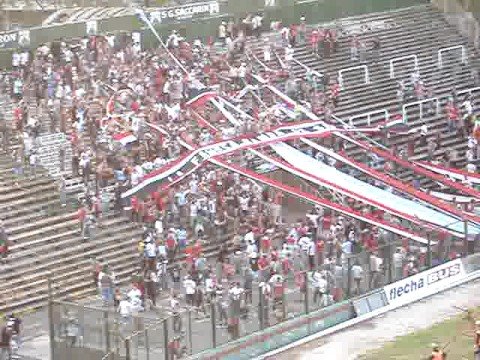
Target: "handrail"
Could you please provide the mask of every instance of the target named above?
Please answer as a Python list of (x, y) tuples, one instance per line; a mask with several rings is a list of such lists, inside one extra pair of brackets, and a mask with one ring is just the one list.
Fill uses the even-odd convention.
[(420, 105), (420, 118), (423, 119), (423, 106), (421, 106), (425, 103), (432, 102), (432, 101), (436, 103), (436, 114), (440, 113), (439, 112), (439, 107), (440, 105), (439, 100), (436, 96), (435, 98), (431, 98), (417, 101), (405, 104), (402, 107), (403, 112), (403, 116), (404, 122), (407, 117), (406, 109), (411, 106)]
[(457, 96), (461, 94), (467, 93), (471, 95), (472, 93), (472, 92), (476, 91), (480, 91), (480, 87), (474, 87), (469, 89), (457, 91)]
[(287, 68), (286, 64), (282, 61), (280, 56), (279, 56), (275, 50), (273, 50), (273, 52), (275, 56), (279, 62), (282, 69), (286, 69)]
[[(265, 64), (252, 52), (251, 51), (251, 56), (266, 70), (270, 72), (274, 72), (277, 71), (271, 68)], [(248, 54), (247, 56), (249, 56)]]
[(363, 114), (357, 115), (350, 117), (349, 122), (350, 126), (354, 127), (353, 122), (354, 119), (363, 118), (363, 117), (367, 117), (367, 123), (369, 127), (371, 124), (371, 115), (378, 114), (382, 113), (385, 114), (385, 120), (388, 121), (390, 116), (388, 110), (386, 109), (382, 109), (380, 110), (376, 110), (368, 112)]
[[(378, 147), (383, 149), (387, 151), (390, 151), (390, 149), (384, 145), (369, 137), (363, 133), (361, 132), (354, 132), (358, 135), (363, 138), (367, 141), (377, 146)], [(335, 120), (340, 123), (346, 128), (355, 128), (355, 126), (352, 126), (348, 124), (343, 120), (336, 116), (337, 115), (332, 114), (331, 117)]]
[(306, 71), (310, 71), (311, 72), (316, 76), (320, 77), (324, 77), (324, 75), (313, 69), (304, 64), (298, 60), (294, 58), (293, 57), (293, 62), (294, 62), (305, 69)]
[(440, 69), (443, 68), (443, 58), (442, 53), (448, 51), (460, 49), (462, 53), (461, 56), (461, 60), (462, 64), (467, 62), (467, 57), (466, 50), (464, 45), (457, 45), (455, 46), (448, 47), (446, 48), (442, 48), (438, 50), (437, 58), (438, 60), (438, 66)]
[(417, 55), (413, 54), (415, 55), (409, 55), (395, 58), (390, 60), (390, 77), (391, 79), (395, 78), (394, 66), (394, 62), (408, 59), (413, 58), (415, 63), (414, 70), (417, 71), (419, 70), (418, 62), (418, 58)]
[(338, 71), (338, 81), (341, 88), (342, 89), (344, 89), (343, 73), (348, 71), (352, 71), (360, 69), (363, 69), (365, 74), (364, 76), (365, 84), (369, 84), (370, 82), (368, 66), (366, 65), (358, 65), (360, 66), (356, 66), (342, 69)]

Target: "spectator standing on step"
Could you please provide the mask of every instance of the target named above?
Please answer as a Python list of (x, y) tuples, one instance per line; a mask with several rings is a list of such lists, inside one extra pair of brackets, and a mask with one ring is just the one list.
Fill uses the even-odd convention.
[(452, 98), (449, 98), (449, 99), (445, 107), (446, 114), (447, 116), (448, 125), (448, 129), (451, 133), (457, 130), (457, 124), (459, 120), (459, 111), (454, 102)]
[(262, 28), (263, 16), (259, 13), (257, 13), (252, 19), (252, 27), (253, 35), (257, 37), (258, 38), (260, 37)]
[(307, 30), (306, 25), (306, 19), (304, 15), (302, 15), (300, 19), (300, 22), (298, 28), (298, 36), (300, 45), (304, 46), (306, 39), (306, 34)]
[(351, 58), (352, 61), (356, 61), (358, 60), (358, 56), (360, 44), (360, 40), (359, 40), (357, 35), (355, 34), (354, 34), (350, 44), (350, 48)]
[(7, 234), (2, 220), (0, 220), (0, 257), (5, 261), (6, 258), (8, 254), (8, 242), (9, 242)]
[(354, 294), (357, 295), (361, 294), (361, 282), (363, 278), (363, 269), (358, 260), (356, 260), (354, 265), (352, 266), (351, 271), (352, 277), (354, 281), (355, 288), (354, 290)]
[(227, 25), (225, 21), (222, 21), (218, 28), (218, 37), (222, 45), (224, 45), (226, 44), (227, 32)]
[(310, 35), (310, 43), (311, 49), (313, 54), (318, 56), (319, 52), (318, 50), (319, 48), (319, 38), (320, 40), (319, 30), (315, 28), (316, 29), (313, 29)]
[(380, 56), (380, 52), (381, 44), (380, 40), (377, 36), (373, 38), (372, 43), (372, 54), (373, 62), (376, 64), (379, 60)]
[(84, 201), (77, 212), (77, 218), (79, 222), (80, 228), (80, 233), (82, 233), (83, 235), (85, 221), (86, 219), (87, 214), (87, 210)]
[(184, 280), (183, 285), (185, 289), (186, 299), (187, 305), (192, 306), (194, 305), (194, 301), (196, 290), (197, 285), (190, 275), (187, 275)]
[(271, 45), (268, 38), (266, 38), (264, 39), (263, 52), (263, 59), (267, 66), (269, 64), (271, 60), (271, 56), (272, 50)]
[(114, 275), (109, 269), (108, 265), (105, 265), (102, 270), (99, 274), (98, 279), (98, 284), (100, 292), (104, 306), (108, 306), (113, 300), (114, 277)]
[(85, 185), (87, 185), (89, 181), (90, 177), (91, 167), (91, 153), (89, 149), (85, 149), (80, 155), (79, 164), (82, 170), (83, 181)]

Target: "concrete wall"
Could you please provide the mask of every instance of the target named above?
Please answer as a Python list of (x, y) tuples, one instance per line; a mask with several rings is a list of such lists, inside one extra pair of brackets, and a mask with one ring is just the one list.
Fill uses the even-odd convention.
[(476, 48), (480, 48), (480, 0), (431, 0), (431, 3), (440, 10), (444, 12), (446, 20), (450, 23), (456, 26), (463, 35), (469, 38)]

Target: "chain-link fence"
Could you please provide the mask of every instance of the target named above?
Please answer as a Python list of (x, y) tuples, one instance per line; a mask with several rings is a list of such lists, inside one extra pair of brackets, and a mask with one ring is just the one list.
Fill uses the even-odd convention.
[[(248, 263), (236, 263), (235, 254), (223, 265), (215, 261), (219, 285), (215, 291), (208, 291), (200, 280), (196, 293), (190, 298), (184, 299), (179, 284), (170, 284), (167, 290), (160, 294), (156, 306), (124, 317), (113, 307), (94, 307), (56, 301), (52, 305), (52, 316), (54, 339), (54, 359), (102, 359), (177, 359), (197, 354), (209, 354), (219, 348), (246, 359), (285, 341), (278, 336), (289, 333), (295, 339), (340, 323), (353, 317), (355, 307), (363, 306), (361, 300), (367, 293), (370, 298), (377, 288), (379, 294), (384, 286), (447, 261), (452, 254), (461, 253), (464, 246), (463, 241), (453, 242), (432, 240), (421, 246), (403, 243), (404, 239), (387, 236), (388, 242), (379, 244), (372, 249), (355, 244), (350, 250), (326, 241), (324, 250), (311, 255), (295, 245), (290, 251), (293, 266), (277, 269), (259, 267), (255, 272)], [(173, 292), (179, 301), (180, 307), (173, 310), (168, 303)], [(368, 305), (375, 307), (384, 305), (385, 300), (380, 294), (375, 304)], [(470, 262), (468, 268), (477, 269), (477, 262)]]

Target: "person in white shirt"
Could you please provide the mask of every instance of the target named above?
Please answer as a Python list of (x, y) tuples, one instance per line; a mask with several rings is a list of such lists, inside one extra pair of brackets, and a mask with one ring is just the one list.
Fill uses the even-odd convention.
[(475, 164), (470, 162), (470, 163), (467, 164), (466, 167), (467, 172), (471, 173), (475, 173), (477, 169), (476, 165)]
[(196, 287), (197, 285), (193, 279), (188, 275), (187, 275), (183, 283), (184, 289), (185, 287), (186, 299), (187, 305), (192, 306), (193, 306), (194, 302), (194, 298), (196, 291)]
[(253, 34), (258, 38), (260, 37), (261, 33), (263, 18), (260, 14), (258, 14), (252, 18), (252, 26)]
[(252, 240), (250, 240), (246, 243), (248, 244), (246, 248), (246, 253), (250, 258), (255, 252), (255, 255), (258, 251), (257, 247), (254, 241)]
[(308, 248), (307, 252), (309, 260), (309, 264), (310, 272), (311, 270), (312, 272), (315, 267), (316, 249), (316, 245), (314, 241), (310, 239), (309, 243), (308, 244)]
[(120, 301), (120, 302), (117, 310), (120, 315), (122, 318), (122, 322), (126, 325), (128, 322), (132, 314), (132, 306), (128, 299), (129, 298), (125, 298)]
[(357, 295), (361, 293), (361, 281), (363, 278), (363, 268), (359, 265), (358, 261), (352, 266), (351, 271), (351, 273), (354, 281), (355, 287), (355, 294), (357, 294)]
[(144, 252), (145, 252), (145, 256), (149, 259), (155, 259), (157, 254), (157, 249), (155, 243), (151, 240), (153, 239), (147, 239)]
[(20, 63), (21, 59), (20, 54), (15, 52), (15, 53), (12, 54), (12, 65), (15, 69), (15, 67), (19, 67), (20, 65)]
[(327, 286), (328, 284), (326, 280), (322, 274), (317, 270), (318, 271), (315, 271), (312, 277), (312, 284), (314, 288), (313, 300), (314, 304), (318, 302), (322, 304), (324, 295), (327, 293)]
[(464, 113), (463, 118), (464, 120), (469, 117), (473, 115), (473, 106), (471, 100), (468, 98), (466, 98), (464, 102), (462, 104), (463, 110), (464, 108)]
[(403, 268), (405, 259), (405, 255), (402, 248), (400, 246), (393, 255), (394, 278), (395, 281), (400, 280), (402, 277)]
[(218, 36), (220, 41), (224, 46), (226, 41), (227, 33), (226, 23), (225, 21), (221, 21), (223, 22), (219, 25), (218, 32)]
[(287, 45), (289, 46), (285, 49), (285, 62), (287, 67), (290, 67), (293, 60), (294, 54), (294, 49), (291, 45)]
[(375, 252), (370, 255), (370, 260), (369, 258), (370, 264), (370, 275), (369, 288), (372, 289), (376, 287), (380, 273), (380, 269), (382, 264), (382, 259), (378, 257), (376, 253)]
[(298, 242), (298, 245), (302, 251), (306, 254), (308, 251), (311, 240), (308, 236), (305, 235), (301, 237)]

